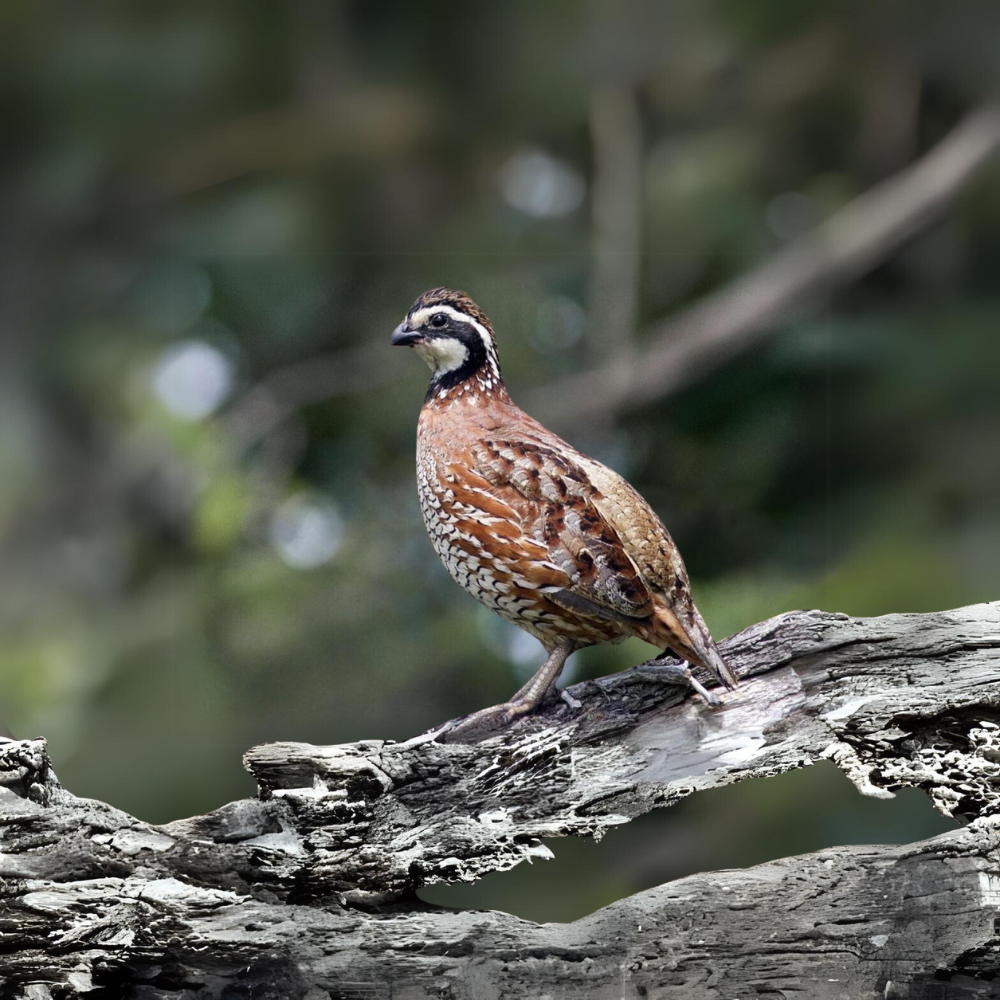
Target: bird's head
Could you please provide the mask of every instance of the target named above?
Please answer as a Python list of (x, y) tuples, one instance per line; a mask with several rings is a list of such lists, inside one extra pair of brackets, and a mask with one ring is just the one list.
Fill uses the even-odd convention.
[(419, 296), (391, 337), (391, 345), (412, 347), (429, 366), (433, 374), (428, 396), (445, 395), (454, 388), (469, 382), (469, 387), (485, 391), (502, 388), (502, 381), (493, 328), (486, 316), (465, 293), (443, 287), (433, 289)]

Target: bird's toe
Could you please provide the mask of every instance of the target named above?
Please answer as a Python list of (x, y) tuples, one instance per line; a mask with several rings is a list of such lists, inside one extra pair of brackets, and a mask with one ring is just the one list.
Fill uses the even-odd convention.
[(512, 701), (483, 709), (461, 719), (440, 733), (437, 741), (447, 743), (472, 743), (481, 741), (501, 734), (514, 722), (528, 711), (525, 705)]

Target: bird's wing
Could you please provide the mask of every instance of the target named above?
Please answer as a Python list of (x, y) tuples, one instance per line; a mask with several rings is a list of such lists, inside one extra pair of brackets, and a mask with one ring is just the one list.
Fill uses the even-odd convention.
[(548, 562), (563, 570), (571, 583), (552, 599), (574, 612), (599, 617), (611, 615), (620, 619), (655, 619), (666, 642), (678, 655), (712, 671), (729, 687), (737, 683), (693, 602), (684, 562), (665, 526), (643, 497), (621, 476), (556, 438), (534, 440), (523, 434), (517, 443), (485, 440), (475, 452), (477, 471), (495, 490), (501, 490), (515, 508), (520, 497), (535, 519), (529, 535), (547, 546)]
[(624, 547), (657, 597), (656, 615), (670, 633), (681, 640), (672, 646), (678, 654), (711, 670), (729, 687), (736, 686), (737, 680), (722, 656), (692, 598), (688, 576), (680, 553), (663, 523), (646, 501), (622, 476), (590, 458), (579, 454), (578, 462), (598, 490), (597, 504), (622, 537)]
[(549, 581), (543, 585), (552, 600), (569, 610), (589, 617), (647, 619), (653, 612), (653, 597), (617, 532), (594, 502), (593, 489), (584, 471), (570, 459), (539, 443), (486, 441), (475, 449), (475, 475), (481, 487), (521, 516), (521, 545), (533, 551), (544, 551), (545, 557), (524, 574), (541, 574)]

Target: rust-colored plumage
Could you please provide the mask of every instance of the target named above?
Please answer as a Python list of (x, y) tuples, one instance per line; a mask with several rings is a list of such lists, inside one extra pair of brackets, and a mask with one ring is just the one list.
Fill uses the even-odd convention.
[(417, 480), (424, 521), (435, 548), (451, 575), (478, 600), (540, 640), (548, 655), (540, 671), (508, 703), (478, 713), (460, 727), (474, 736), (533, 709), (551, 689), (567, 656), (576, 649), (637, 636), (706, 669), (730, 687), (735, 683), (693, 602), (683, 561), (666, 528), (644, 499), (621, 476), (578, 451), (518, 408), (509, 398), (501, 376), (493, 329), (483, 312), (463, 293), (440, 287), (420, 296), (393, 335), (392, 343), (412, 346), (432, 368), (432, 380), (419, 418), (417, 441)]

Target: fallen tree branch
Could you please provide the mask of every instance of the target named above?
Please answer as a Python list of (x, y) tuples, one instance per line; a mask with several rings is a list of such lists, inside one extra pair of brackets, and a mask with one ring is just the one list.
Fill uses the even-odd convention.
[[(1000, 903), (1000, 603), (935, 614), (859, 619), (819, 612), (794, 612), (754, 626), (722, 644), (743, 682), (716, 711), (631, 671), (572, 687), (580, 711), (555, 702), (500, 737), (474, 745), (373, 741), (341, 746), (266, 745), (246, 754), (260, 794), (196, 818), (153, 827), (105, 804), (75, 797), (58, 785), (41, 740), (0, 742), (0, 799), (3, 997), (345, 997), (731, 997), (797, 991), (812, 998), (944, 996), (927, 990), (947, 977), (950, 997), (986, 997), (1000, 957), (994, 923)], [(909, 847), (840, 848), (751, 868), (694, 876), (636, 895), (572, 924), (539, 926), (505, 914), (447, 911), (416, 900), (418, 886), (477, 877), (549, 853), (538, 838), (600, 834), (632, 817), (705, 788), (802, 767), (820, 758), (831, 758), (865, 794), (886, 795), (903, 786), (922, 787), (943, 813), (970, 821), (967, 827)]]

